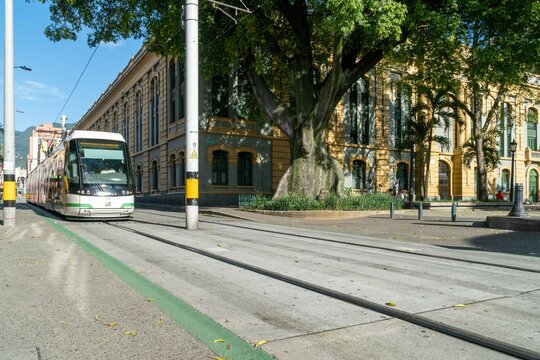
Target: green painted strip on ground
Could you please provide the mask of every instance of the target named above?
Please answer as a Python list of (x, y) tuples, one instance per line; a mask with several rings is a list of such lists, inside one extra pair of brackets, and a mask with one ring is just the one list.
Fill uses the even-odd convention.
[(73, 203), (65, 203), (66, 208), (67, 207), (74, 208), (87, 208), (91, 209), (93, 208), (91, 204), (87, 204)]
[[(231, 331), (225, 328), (183, 301), (141, 275), (123, 263), (60, 224), (49, 218), (43, 217), (51, 226), (71, 240), (87, 253), (95, 258), (118, 277), (145, 297), (153, 299), (152, 303), (193, 336), (203, 343), (211, 350), (224, 359), (237, 360), (270, 360), (274, 358), (262, 350), (256, 348), (242, 339)], [(217, 339), (223, 339), (224, 342), (213, 343)]]

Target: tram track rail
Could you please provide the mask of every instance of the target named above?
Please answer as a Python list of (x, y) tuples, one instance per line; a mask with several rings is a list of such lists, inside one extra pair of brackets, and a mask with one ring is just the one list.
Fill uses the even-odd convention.
[[(373, 249), (391, 252), (424, 257), (454, 261), (463, 263), (481, 265), (525, 272), (534, 273), (540, 273), (540, 269), (536, 269), (520, 266), (503, 264), (477, 260), (459, 258), (450, 256), (431, 254), (399, 249), (395, 249), (377, 245), (367, 244), (361, 244), (348, 241), (338, 240), (315, 236), (291, 233), (281, 231), (264, 229), (242, 225), (203, 220), (198, 222), (231, 227), (280, 235), (292, 236), (304, 239), (323, 241), (329, 243), (352, 246), (362, 248)], [(185, 229), (184, 227), (176, 225), (151, 221), (135, 219), (129, 219), (129, 222), (133, 222), (145, 224)]]
[[(188, 245), (173, 241), (166, 238), (128, 227), (124, 224), (112, 223), (106, 223), (110, 226), (161, 242), (165, 244), (209, 258), (268, 277), (301, 288), (338, 300), (367, 309), (446, 335), (518, 358), (525, 359), (540, 359), (540, 352), (529, 349), (489, 337), (451, 325), (431, 319), (421, 315), (397, 309), (322, 286), (260, 267)], [(136, 220), (140, 223), (154, 223)], [(415, 254), (411, 252), (407, 254)]]

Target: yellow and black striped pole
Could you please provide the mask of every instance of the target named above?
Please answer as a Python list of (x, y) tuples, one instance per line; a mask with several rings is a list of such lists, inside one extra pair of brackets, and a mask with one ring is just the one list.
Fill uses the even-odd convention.
[(186, 64), (185, 68), (186, 76), (186, 150), (187, 157), (186, 172), (186, 227), (188, 230), (193, 229), (197, 229), (198, 225), (199, 188), (198, 179), (199, 162), (198, 146), (199, 134), (198, 136), (199, 100), (199, 85), (198, 87), (199, 75), (198, 46), (198, 0), (186, 0), (185, 15), (186, 43)]
[(4, 147), (3, 151), (4, 159), (3, 170), (4, 174), (3, 178), (4, 182), (3, 203), (3, 226), (14, 226), (16, 218), (16, 194), (15, 171), (14, 116), (14, 111), (13, 74), (14, 70), (13, 55), (13, 0), (5, 0), (5, 31), (4, 54)]

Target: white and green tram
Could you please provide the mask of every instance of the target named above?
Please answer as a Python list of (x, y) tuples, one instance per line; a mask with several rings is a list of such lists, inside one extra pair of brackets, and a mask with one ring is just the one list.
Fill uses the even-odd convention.
[(123, 218), (132, 216), (134, 209), (134, 189), (133, 174), (127, 145), (121, 134), (105, 132), (76, 130), (71, 133), (55, 150), (28, 175), (27, 184), (27, 201), (38, 205), (67, 217), (78, 218)]

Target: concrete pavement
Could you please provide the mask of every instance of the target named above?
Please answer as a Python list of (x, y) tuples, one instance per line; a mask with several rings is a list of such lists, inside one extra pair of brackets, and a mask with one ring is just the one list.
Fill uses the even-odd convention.
[[(9, 228), (0, 228), (0, 300), (2, 307), (0, 314), (0, 359), (213, 359), (217, 356), (178, 326), (152, 304), (152, 299), (146, 299), (111, 273), (101, 264), (52, 227), (49, 220), (37, 215), (24, 204), (18, 204), (17, 226)], [(305, 229), (346, 234), (359, 234), (379, 238), (430, 244), (445, 248), (494, 252), (536, 257), (540, 256), (540, 235), (533, 233), (486, 229), (481, 223), (490, 212), (469, 209), (458, 212), (458, 221), (452, 224), (448, 210), (430, 210), (425, 212), (423, 220), (418, 221), (416, 211), (400, 210), (393, 220), (384, 212), (366, 212), (361, 216), (311, 219), (276, 216), (245, 212), (234, 209), (212, 209), (216, 213), (245, 218), (262, 223), (292, 226), (300, 232)], [(305, 348), (287, 345), (294, 342), (293, 338), (274, 344), (276, 353), (290, 353), (293, 360), (294, 354), (318, 356), (309, 352), (309, 343), (305, 343)], [(324, 341), (330, 354), (333, 345), (340, 346), (322, 333), (311, 336), (315, 342)], [(353, 341), (363, 334), (350, 334), (341, 338)], [(386, 349), (388, 357), (398, 349)], [(379, 349), (375, 346), (368, 350), (375, 354)]]
[(151, 299), (145, 299), (132, 288), (108, 271), (102, 264), (82, 250), (69, 239), (57, 232), (40, 216), (23, 204), (17, 204), (16, 226), (0, 229), (0, 360), (33, 360), (56, 359), (82, 360), (127, 359), (209, 359), (216, 357), (209, 349), (179, 327), (151, 303)]
[[(475, 250), (531, 256), (540, 256), (540, 232), (504, 230), (488, 228), (485, 223), (487, 216), (506, 216), (509, 210), (505, 208), (487, 208), (477, 209), (469, 207), (458, 207), (456, 222), (452, 222), (450, 207), (424, 210), (422, 220), (418, 220), (418, 210), (396, 210), (394, 219), (390, 219), (389, 211), (374, 211), (342, 213), (337, 216), (330, 211), (326, 217), (319, 216), (315, 217), (291, 216), (279, 216), (241, 210), (234, 208), (215, 208), (202, 210), (211, 213), (239, 218), (263, 223), (303, 228), (318, 231), (329, 231), (339, 233), (368, 236), (377, 238), (428, 244), (453, 249)], [(529, 208), (529, 215), (534, 219), (540, 219), (540, 208)]]

